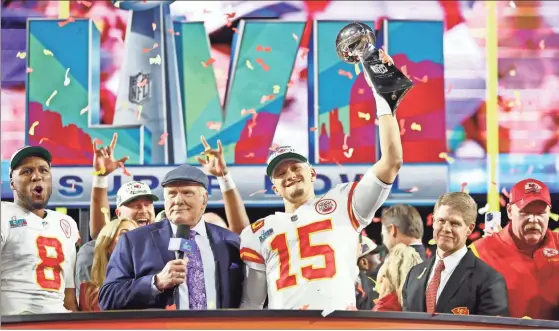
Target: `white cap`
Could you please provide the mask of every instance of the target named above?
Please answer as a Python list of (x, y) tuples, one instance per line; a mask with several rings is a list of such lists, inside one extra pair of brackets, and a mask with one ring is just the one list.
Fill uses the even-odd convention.
[(147, 197), (152, 199), (152, 201), (158, 201), (159, 199), (156, 195), (151, 192), (151, 190), (147, 184), (142, 182), (136, 181), (126, 183), (118, 190), (116, 200), (117, 208), (124, 204), (129, 202), (140, 197)]
[(379, 246), (373, 242), (370, 238), (363, 236), (361, 239), (361, 251), (359, 257), (362, 257), (370, 253), (374, 254), (378, 253), (384, 249), (384, 246)]

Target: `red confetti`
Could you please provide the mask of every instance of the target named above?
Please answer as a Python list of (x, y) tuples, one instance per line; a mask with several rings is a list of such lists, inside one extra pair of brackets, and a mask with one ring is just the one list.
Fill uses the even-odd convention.
[(263, 96), (261, 98), (261, 104), (263, 104), (267, 101), (275, 100), (274, 99), (275, 97), (273, 93), (272, 94)]
[(461, 185), (461, 189), (460, 192), (465, 192), (465, 189), (467, 185), (467, 182), (463, 182)]
[(127, 176), (131, 176), (131, 175), (127, 170), (122, 162), (119, 162), (119, 165), (121, 169), (122, 167), (123, 174)]
[(480, 223), (478, 227), (482, 230), (484, 230), (485, 227), (485, 223)]
[(68, 24), (76, 21), (75, 20), (73, 17), (69, 17), (67, 20), (60, 22), (58, 22), (59, 27), (63, 27)]
[(471, 233), (468, 237), (468, 239), (473, 241), (479, 239), (481, 236), (481, 232), (479, 231), (475, 231)]
[(426, 248), (425, 253), (427, 258), (431, 257), (432, 253), (432, 252), (430, 248)]
[(210, 65), (214, 63), (215, 63), (216, 60), (214, 58), (210, 58), (205, 62), (201, 64), (206, 68)]
[(451, 83), (450, 83), (446, 91), (446, 94), (450, 94), (450, 92), (451, 92), (453, 88), (453, 84)]
[(311, 127), (309, 130), (312, 132), (316, 131), (317, 129), (317, 127)]
[(244, 157), (247, 158), (253, 158), (254, 157), (254, 153), (251, 152), (251, 153), (245, 155)]
[(373, 223), (380, 223), (381, 222), (381, 218), (377, 217), (376, 217), (374, 218), (373, 219)]
[(103, 143), (103, 141), (97, 138), (94, 138), (93, 143), (93, 144), (97, 144), (102, 145)]
[(507, 203), (505, 199), (502, 197), (500, 197), (500, 205), (501, 207), (505, 207)]
[(426, 83), (428, 82), (428, 77), (426, 74), (425, 76), (421, 77), (423, 78), (413, 77), (417, 80), (421, 82)]
[(427, 216), (427, 220), (426, 224), (429, 228), (430, 227), (433, 225), (433, 217), (434, 219), (433, 213), (431, 213)]
[(234, 18), (236, 16), (236, 12), (233, 12), (225, 14), (227, 19), (229, 20)]
[(264, 60), (260, 58), (258, 58), (257, 57), (256, 62), (260, 64), (264, 71), (267, 71), (271, 68), (266, 64), (265, 64)]
[(41, 144), (45, 141), (50, 141), (49, 138), (45, 137), (43, 138), (41, 138), (39, 142), (39, 144)]
[(264, 47), (260, 45), (257, 45), (256, 50), (258, 52), (271, 52), (271, 47)]
[(158, 143), (158, 145), (164, 145), (165, 143), (166, 138), (168, 137), (168, 133), (163, 133), (160, 137), (160, 139)]

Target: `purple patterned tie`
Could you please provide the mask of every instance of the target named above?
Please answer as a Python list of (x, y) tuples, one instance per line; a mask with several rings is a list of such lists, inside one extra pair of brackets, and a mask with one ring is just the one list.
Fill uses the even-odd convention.
[[(207, 309), (207, 303), (206, 294), (204, 273), (201, 255), (198, 245), (194, 245), (193, 250), (188, 254), (187, 273), (187, 284), (189, 296), (189, 308), (192, 310), (203, 310)], [(190, 240), (194, 241), (197, 233), (193, 229), (190, 232)]]

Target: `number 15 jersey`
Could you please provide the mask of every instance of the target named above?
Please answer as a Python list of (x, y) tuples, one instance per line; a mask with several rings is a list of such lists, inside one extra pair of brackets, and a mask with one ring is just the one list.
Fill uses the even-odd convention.
[[(258, 221), (245, 228), (241, 235), (241, 257), (249, 268), (266, 272), (268, 300), (269, 309), (320, 309), (345, 310), (348, 306), (355, 305), (355, 283), (357, 276), (358, 235), (372, 221), (359, 218), (354, 212), (352, 198), (357, 183), (349, 183), (336, 186), (325, 195), (309, 201), (297, 209), (293, 214), (283, 213), (276, 213)], [(371, 198), (371, 204), (384, 202), (389, 193), (391, 186), (379, 182), (376, 196)]]
[(52, 210), (47, 210), (46, 218), (42, 218), (9, 202), (1, 202), (1, 242), (0, 246), (1, 256), (0, 274), (1, 284), (0, 289), (1, 315), (9, 315), (29, 313), (34, 314), (67, 312), (64, 306), (65, 288), (74, 288), (74, 269), (76, 254), (76, 249), (75, 245), (79, 237), (77, 226), (72, 218)]

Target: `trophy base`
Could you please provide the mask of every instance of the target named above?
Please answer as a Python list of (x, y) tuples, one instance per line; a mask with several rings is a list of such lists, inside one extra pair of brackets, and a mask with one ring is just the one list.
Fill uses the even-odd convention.
[(413, 86), (413, 85), (406, 88), (388, 92), (384, 91), (385, 92), (379, 92), (378, 94), (385, 100), (386, 100), (391, 109), (393, 114), (407, 93)]

